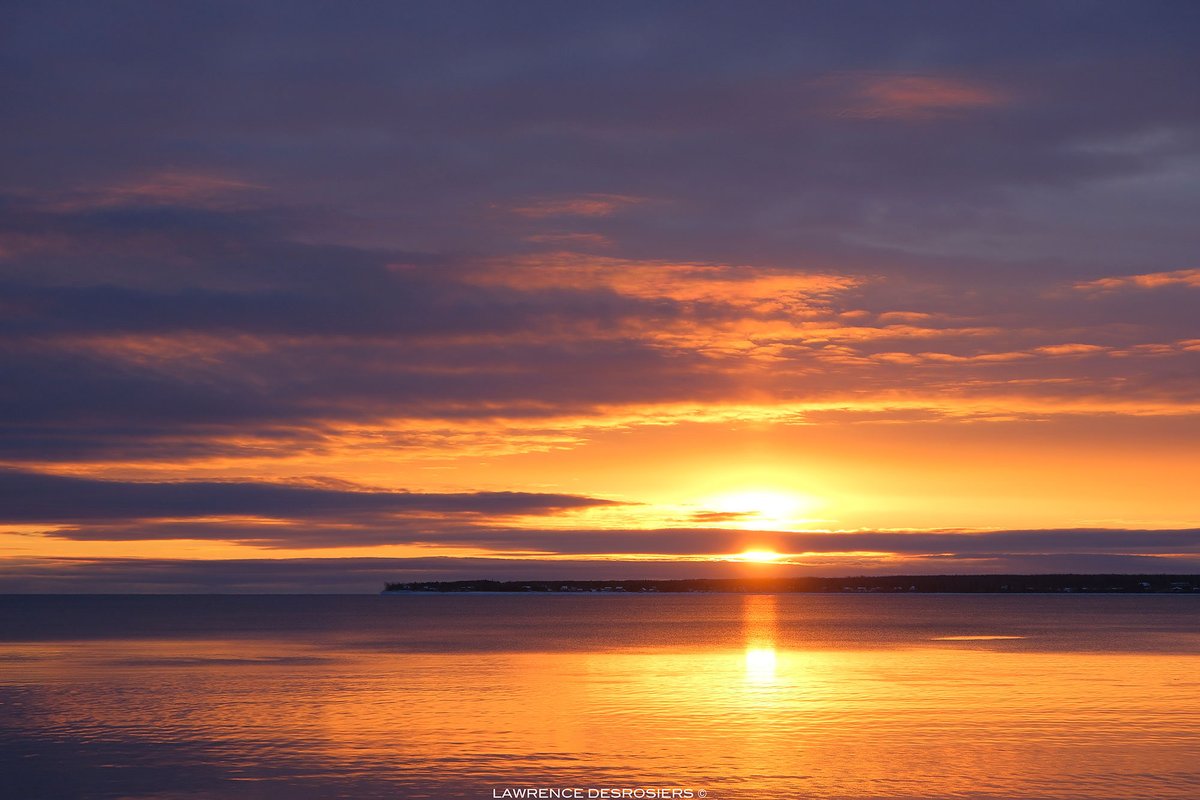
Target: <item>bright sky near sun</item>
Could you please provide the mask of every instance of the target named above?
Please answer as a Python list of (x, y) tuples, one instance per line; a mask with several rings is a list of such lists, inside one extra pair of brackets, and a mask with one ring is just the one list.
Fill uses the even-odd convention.
[(901, 4), (774, 7), (553, 5), (518, 14), (502, 3), (455, 15), (434, 2), (340, 10), (305, 3), (222, 10), (163, 3), (126, 18), (71, 3), (6, 10), (2, 72), (15, 91), (0, 112), (0, 309), (3, 313), (0, 455), (0, 590), (363, 590), (401, 579), (999, 571), (1199, 571), (1200, 426), (1200, 125), (1196, 18), (1169, 4), (1116, 4), (1103, 16), (1069, 4), (978, 5), (963, 13), (919, 14)]

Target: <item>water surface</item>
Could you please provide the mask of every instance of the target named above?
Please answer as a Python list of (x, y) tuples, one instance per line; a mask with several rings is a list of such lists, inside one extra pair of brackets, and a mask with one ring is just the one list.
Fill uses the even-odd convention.
[(1200, 798), (1200, 598), (1191, 596), (799, 595), (404, 595), (380, 597), (0, 597), (0, 768), (5, 796), (36, 798), (489, 798), (515, 787), (688, 791), (714, 798)]

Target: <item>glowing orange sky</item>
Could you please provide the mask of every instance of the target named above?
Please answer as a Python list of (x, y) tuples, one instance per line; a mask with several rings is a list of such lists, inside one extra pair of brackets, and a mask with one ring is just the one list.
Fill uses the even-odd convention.
[[(839, 25), (808, 49), (764, 26), (742, 45), (693, 52), (650, 24), (646, 50), (614, 48), (625, 34), (574, 47), (565, 33), (531, 29), (519, 55), (487, 25), (470, 47), (425, 30), (416, 49), (388, 37), (378, 48), (295, 47), (284, 30), (271, 53), (313, 60), (255, 75), (219, 47), (205, 66), (168, 64), (133, 41), (52, 74), (35, 35), (14, 59), (37, 86), (9, 110), (29, 143), (0, 142), (13, 167), (1, 188), (0, 305), (4, 321), (0, 446), (0, 586), (54, 590), (104, 573), (109, 586), (202, 586), (165, 573), (122, 580), (142, 567), (216, 572), (213, 562), (295, 561), (379, 559), (408, 575), (500, 576), (556, 568), (572, 574), (754, 568), (821, 571), (1110, 571), (1199, 569), (1200, 348), (1195, 126), (1192, 40), (1156, 34), (1121, 51), (1082, 42), (1071, 59), (1027, 30), (1002, 32), (999, 50), (945, 19), (917, 32), (895, 23), (896, 48), (864, 45)], [(123, 112), (65, 100), (82, 90), (73, 76), (96, 71), (129, 91)], [(747, 564), (746, 550), (781, 554)]]

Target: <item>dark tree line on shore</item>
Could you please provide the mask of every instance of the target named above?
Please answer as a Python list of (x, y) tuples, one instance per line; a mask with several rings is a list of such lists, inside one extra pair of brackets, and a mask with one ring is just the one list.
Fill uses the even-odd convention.
[(646, 592), (669, 593), (707, 592), (728, 593), (786, 593), (809, 592), (886, 593), (1183, 593), (1200, 592), (1200, 575), (1125, 575), (1121, 574), (1063, 575), (917, 575), (831, 577), (640, 580), (554, 580), (508, 581), (481, 580), (387, 583), (384, 592), (466, 592), (639, 593)]

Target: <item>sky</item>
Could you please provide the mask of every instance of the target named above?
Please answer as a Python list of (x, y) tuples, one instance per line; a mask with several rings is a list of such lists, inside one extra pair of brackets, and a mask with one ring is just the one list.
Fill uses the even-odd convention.
[(0, 592), (376, 591), (388, 580), (1037, 572), (1200, 572), (1200, 66), (1200, 5), (1189, 2), (902, 2), (258, 3), (7, 2), (0, 15)]

